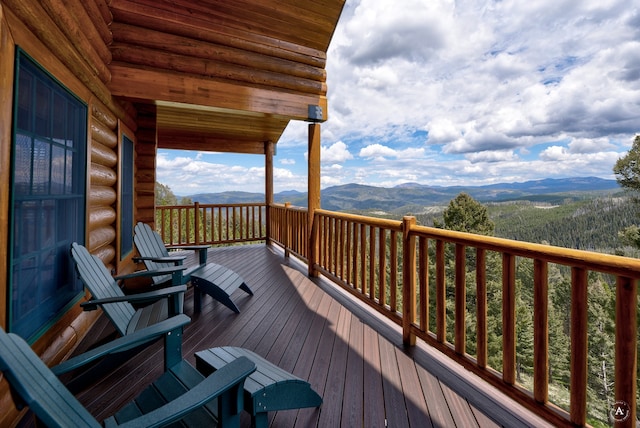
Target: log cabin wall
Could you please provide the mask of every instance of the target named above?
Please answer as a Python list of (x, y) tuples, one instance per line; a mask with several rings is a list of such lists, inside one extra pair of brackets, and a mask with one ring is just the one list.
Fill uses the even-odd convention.
[(97, 101), (89, 107), (92, 113), (90, 123), (91, 139), (89, 155), (90, 159), (89, 173), (90, 177), (90, 184), (88, 190), (89, 217), (87, 231), (88, 238), (86, 246), (92, 253), (100, 257), (108, 267), (116, 268), (116, 220), (117, 216), (115, 206), (117, 198), (118, 138), (118, 121), (115, 115)]
[(155, 193), (156, 171), (157, 133), (156, 108), (152, 105), (145, 105), (143, 106), (138, 106), (138, 129), (136, 133), (137, 142), (135, 147), (136, 157), (136, 171), (135, 184), (136, 202), (135, 207), (136, 211), (135, 215), (136, 221), (140, 221), (155, 226)]
[[(112, 0), (110, 5), (114, 18), (112, 27), (114, 42), (111, 48), (113, 58), (112, 68), (120, 62), (141, 67), (148, 67), (216, 78), (240, 81), (251, 84), (284, 88), (303, 93), (326, 95), (326, 54), (319, 50), (293, 45), (288, 49), (276, 49), (284, 45), (283, 40), (254, 36), (242, 29), (234, 30), (228, 18), (214, 15), (211, 6), (187, 0), (170, 1), (142, 0), (134, 2), (127, 0)], [(183, 14), (176, 14), (179, 9)]]
[[(118, 159), (118, 124), (122, 123), (135, 130), (135, 111), (126, 109), (113, 98), (107, 87), (111, 75), (106, 65), (112, 60), (108, 46), (112, 42), (110, 29), (111, 15), (105, 0), (44, 0), (40, 1), (0, 0), (0, 240), (5, 256), (0, 259), (0, 274), (6, 280), (0, 283), (0, 323), (5, 329), (7, 317), (8, 269), (7, 250), (9, 243), (10, 186), (15, 48), (20, 47), (49, 73), (86, 104), (88, 108), (86, 230), (86, 246), (109, 266), (118, 268), (115, 249), (117, 216), (116, 208)], [(60, 361), (71, 352), (99, 315), (99, 311), (83, 312), (76, 304), (44, 334), (32, 346), (46, 363), (52, 365)], [(0, 426), (13, 426), (20, 415), (12, 401), (7, 384), (0, 373)]]

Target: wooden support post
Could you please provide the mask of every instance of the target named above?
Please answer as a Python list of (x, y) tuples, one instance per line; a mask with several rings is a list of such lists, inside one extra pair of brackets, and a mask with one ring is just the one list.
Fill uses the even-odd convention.
[(310, 123), (308, 126), (308, 210), (307, 227), (308, 233), (309, 275), (313, 277), (317, 277), (318, 273), (314, 266), (316, 263), (315, 255), (317, 254), (317, 240), (313, 232), (313, 223), (315, 210), (320, 208), (321, 201), (320, 186), (321, 141), (321, 128), (319, 123)]
[(416, 342), (416, 336), (411, 331), (411, 327), (416, 317), (416, 237), (410, 233), (412, 228), (416, 226), (416, 218), (412, 216), (405, 216), (403, 219), (403, 255), (404, 259), (403, 266), (403, 305), (402, 309), (403, 343), (407, 346), (414, 346)]
[(271, 213), (271, 207), (273, 204), (273, 196), (274, 192), (273, 175), (274, 170), (273, 165), (273, 158), (275, 150), (274, 143), (268, 140), (265, 144), (265, 184), (266, 226), (266, 244), (270, 246), (272, 242)]

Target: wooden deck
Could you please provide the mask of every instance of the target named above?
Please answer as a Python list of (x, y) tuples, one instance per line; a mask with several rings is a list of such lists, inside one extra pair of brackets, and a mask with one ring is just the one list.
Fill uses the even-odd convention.
[[(187, 294), (185, 311), (193, 320), (185, 330), (183, 350), (185, 358), (194, 363), (194, 351), (222, 345), (242, 346), (250, 349), (283, 368), (309, 381), (325, 402), (320, 409), (289, 410), (270, 414), (271, 427), (442, 427), (549, 426), (542, 421), (436, 351), (420, 345), (407, 351), (403, 350), (399, 328), (385, 321), (322, 279), (310, 279), (306, 274), (306, 266), (293, 259), (286, 259), (280, 249), (259, 245), (210, 249), (209, 260), (232, 268), (244, 278), (254, 292), (254, 297), (238, 290), (231, 296), (242, 312), (237, 314), (205, 295), (202, 312), (194, 315), (192, 291)], [(161, 343), (156, 343), (99, 379), (89, 388), (76, 395), (100, 421), (112, 414), (162, 371)], [(102, 316), (94, 327), (91, 337), (98, 337), (111, 328)], [(243, 419), (243, 426), (249, 426), (249, 417)]]

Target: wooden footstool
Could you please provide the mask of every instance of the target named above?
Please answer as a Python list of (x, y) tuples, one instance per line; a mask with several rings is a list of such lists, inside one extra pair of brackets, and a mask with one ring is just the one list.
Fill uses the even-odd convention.
[(194, 312), (200, 312), (201, 308), (201, 292), (206, 293), (232, 310), (236, 313), (239, 313), (239, 309), (231, 299), (230, 295), (239, 288), (253, 296), (252, 290), (245, 283), (243, 278), (233, 271), (223, 266), (213, 263), (209, 263), (191, 272), (191, 282), (194, 287)]
[(253, 352), (243, 348), (235, 347), (217, 347), (195, 353), (197, 370), (206, 376), (219, 368), (241, 356), (249, 358), (256, 366), (256, 371), (247, 378), (244, 384), (244, 409), (251, 414), (253, 427), (260, 428), (268, 426), (267, 412), (310, 407), (319, 407), (322, 403), (322, 398), (313, 390), (308, 382), (282, 369)]

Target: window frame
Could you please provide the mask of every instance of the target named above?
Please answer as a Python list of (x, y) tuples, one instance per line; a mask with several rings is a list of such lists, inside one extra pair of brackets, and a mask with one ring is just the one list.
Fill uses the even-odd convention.
[(118, 260), (122, 262), (130, 259), (134, 256), (133, 233), (133, 229), (135, 222), (135, 138), (130, 136), (135, 135), (129, 129), (120, 122), (119, 127), (119, 151), (118, 192), (117, 211), (119, 216), (118, 225), (119, 231), (117, 234), (118, 239), (117, 246), (119, 255)]
[[(20, 47), (15, 46), (10, 167), (9, 224), (7, 300), (7, 314), (6, 321), (8, 330), (16, 332), (32, 343), (38, 339), (84, 296), (83, 287), (76, 274), (69, 253), (70, 241), (85, 243), (87, 172), (87, 157), (89, 109), (87, 104)], [(40, 297), (33, 298), (33, 307), (25, 310), (25, 301), (35, 290)], [(29, 172), (19, 177), (15, 173), (21, 171), (19, 162), (28, 162)], [(25, 247), (25, 232), (36, 238), (31, 249)], [(46, 95), (46, 106), (40, 103), (39, 90)], [(22, 215), (28, 212), (32, 215), (32, 228), (28, 225), (29, 220)], [(48, 178), (37, 185), (35, 176)], [(30, 263), (32, 275), (28, 275), (25, 266)], [(47, 215), (46, 208), (53, 209), (53, 215)], [(33, 167), (37, 160), (41, 169)], [(26, 83), (21, 82), (22, 78), (32, 80)], [(27, 111), (20, 109), (27, 104)], [(25, 93), (26, 84), (30, 85)]]

